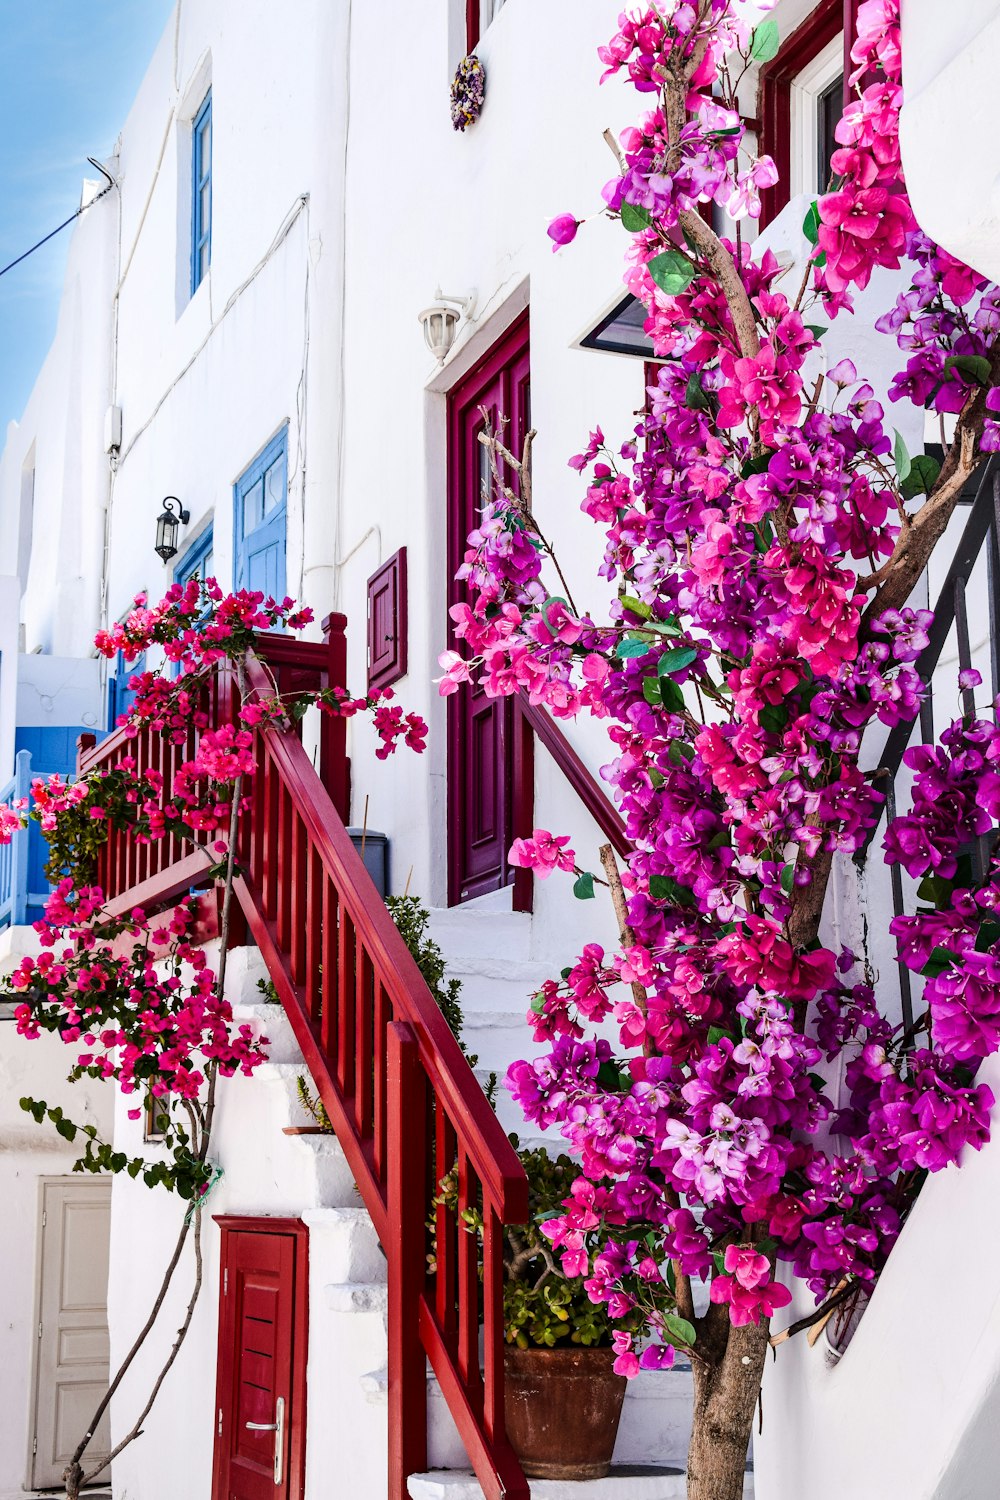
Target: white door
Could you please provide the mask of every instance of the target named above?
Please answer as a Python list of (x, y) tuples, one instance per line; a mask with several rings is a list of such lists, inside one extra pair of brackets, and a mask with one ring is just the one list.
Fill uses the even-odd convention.
[[(28, 1487), (60, 1486), (64, 1469), (107, 1388), (109, 1377), (109, 1345), (107, 1315), (110, 1219), (110, 1182), (101, 1177), (71, 1177), (40, 1179), (37, 1332)], [(109, 1452), (109, 1425), (106, 1413), (83, 1459), (85, 1466)]]

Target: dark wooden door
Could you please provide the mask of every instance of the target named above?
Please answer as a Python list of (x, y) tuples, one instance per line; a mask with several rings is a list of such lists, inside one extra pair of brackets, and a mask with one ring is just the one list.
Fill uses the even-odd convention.
[(298, 1221), (219, 1218), (222, 1230), (218, 1370), (213, 1500), (301, 1500), (304, 1490), (306, 1312), (306, 1242), (304, 1226)]
[[(506, 858), (512, 841), (514, 741), (514, 710), (510, 698), (489, 698), (481, 687), (465, 685), (448, 701), (448, 806), (449, 902), (454, 905), (510, 883), (514, 876)], [(506, 445), (518, 456), (530, 424), (529, 324), (526, 312), (450, 394), (449, 401), (449, 431), (448, 606), (469, 598), (468, 588), (454, 578), (465, 554), (467, 537), (476, 526), (490, 480), (488, 456), (479, 439), (489, 417), (495, 427), (501, 417), (506, 419)], [(449, 645), (459, 649), (452, 623), (449, 615)]]

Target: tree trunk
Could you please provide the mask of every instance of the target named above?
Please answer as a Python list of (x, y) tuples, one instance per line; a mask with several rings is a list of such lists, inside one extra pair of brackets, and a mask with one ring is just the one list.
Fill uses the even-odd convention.
[(698, 1349), (703, 1346), (707, 1361), (696, 1357), (692, 1362), (694, 1381), (694, 1412), (687, 1473), (687, 1500), (742, 1500), (746, 1461), (768, 1346), (769, 1330), (766, 1322), (739, 1327), (728, 1326), (728, 1307), (712, 1308), (699, 1325)]

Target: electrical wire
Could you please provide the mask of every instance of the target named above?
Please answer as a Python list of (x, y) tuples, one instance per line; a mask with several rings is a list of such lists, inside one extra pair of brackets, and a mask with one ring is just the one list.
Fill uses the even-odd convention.
[(115, 185), (115, 181), (102, 165), (93, 158), (87, 157), (88, 162), (101, 172), (107, 180), (107, 186), (86, 203), (81, 205), (71, 216), (27, 250), (0, 270), (1, 277), (28, 258), (71, 224), (110, 191)]

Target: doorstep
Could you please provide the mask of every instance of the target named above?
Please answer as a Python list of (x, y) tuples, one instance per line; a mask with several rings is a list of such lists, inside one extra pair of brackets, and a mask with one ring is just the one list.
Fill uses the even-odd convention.
[[(677, 1468), (638, 1466), (614, 1466), (607, 1477), (591, 1481), (529, 1480), (532, 1500), (686, 1500), (685, 1472)], [(470, 1471), (440, 1470), (409, 1476), (408, 1489), (411, 1500), (482, 1500), (483, 1491)], [(744, 1500), (754, 1500), (753, 1471), (747, 1471), (744, 1484)]]

